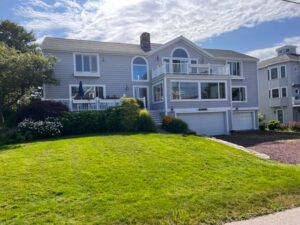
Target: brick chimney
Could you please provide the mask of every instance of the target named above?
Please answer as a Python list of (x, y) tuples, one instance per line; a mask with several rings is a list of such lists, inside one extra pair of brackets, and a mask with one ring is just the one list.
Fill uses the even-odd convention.
[(143, 32), (140, 37), (140, 46), (143, 51), (147, 52), (151, 50), (150, 35), (150, 33), (144, 32)]

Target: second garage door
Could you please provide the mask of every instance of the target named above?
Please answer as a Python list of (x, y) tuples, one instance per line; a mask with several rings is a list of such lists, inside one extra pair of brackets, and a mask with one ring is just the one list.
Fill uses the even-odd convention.
[(253, 113), (251, 112), (233, 112), (232, 121), (233, 119), (232, 128), (232, 129), (237, 131), (240, 130), (249, 130), (253, 129)]
[(188, 124), (190, 129), (200, 135), (206, 135), (210, 136), (217, 135), (225, 134), (226, 132), (225, 113), (223, 112), (212, 112), (208, 113), (178, 113), (177, 116), (178, 118), (183, 120), (184, 121)]

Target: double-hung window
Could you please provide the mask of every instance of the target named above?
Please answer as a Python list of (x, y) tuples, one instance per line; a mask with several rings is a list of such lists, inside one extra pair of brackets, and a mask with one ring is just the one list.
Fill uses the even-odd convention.
[(162, 102), (164, 100), (163, 95), (163, 83), (161, 82), (159, 83), (154, 85), (153, 88), (153, 101), (157, 103), (158, 102)]
[(225, 82), (201, 82), (201, 99), (209, 100), (226, 99), (226, 91)]
[(274, 98), (279, 98), (280, 97), (279, 90), (278, 88), (274, 88), (276, 89), (272, 89), (271, 92), (271, 97)]
[(278, 79), (278, 68), (276, 67), (270, 69), (270, 74), (271, 80), (276, 79)]
[(75, 71), (74, 72), (75, 76), (99, 76), (99, 67), (98, 60), (99, 62), (98, 55), (96, 54), (91, 54), (75, 53), (74, 56), (75, 68), (74, 66)]
[(287, 88), (286, 87), (282, 87), (281, 90), (281, 97), (283, 98), (287, 97)]
[(232, 87), (232, 101), (235, 102), (245, 102), (246, 100), (246, 88), (244, 87)]
[(281, 66), (280, 68), (281, 78), (285, 78), (286, 76), (286, 67), (285, 66)]
[(197, 82), (180, 82), (174, 81), (176, 82), (172, 82), (172, 99), (175, 100), (192, 100), (199, 99), (199, 83)]
[(230, 75), (235, 76), (242, 76), (241, 71), (241, 62), (228, 62), (229, 67), (230, 71)]

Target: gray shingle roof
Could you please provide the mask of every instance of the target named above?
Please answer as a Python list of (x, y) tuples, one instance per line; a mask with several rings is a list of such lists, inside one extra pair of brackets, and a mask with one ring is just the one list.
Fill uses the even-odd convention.
[(265, 60), (261, 61), (258, 63), (258, 67), (259, 69), (272, 65), (279, 63), (290, 61), (300, 61), (300, 55), (296, 54), (285, 54), (283, 55), (282, 55)]
[[(60, 38), (46, 37), (42, 43), (41, 47), (43, 48), (41, 49), (51, 50), (74, 51), (86, 51), (93, 52), (114, 53), (137, 54), (142, 55), (146, 55), (146, 54), (140, 47), (140, 45), (134, 44), (121, 43), (113, 42), (106, 42), (86, 40), (82, 40), (70, 39)], [(162, 45), (160, 44), (151, 43), (151, 48), (154, 49)]]
[[(63, 38), (46, 37), (43, 42), (41, 46), (43, 50), (53, 50), (70, 51), (74, 52), (75, 51), (79, 51), (100, 52), (105, 53), (126, 54), (130, 54), (147, 55), (147, 53), (142, 50), (138, 44), (132, 44), (112, 42), (106, 42), (86, 40), (69, 39)], [(211, 49), (203, 49), (217, 58), (224, 58), (238, 59), (253, 60), (257, 60), (256, 58), (237, 52), (231, 50)], [(152, 51), (153, 50), (161, 46), (163, 44), (151, 43), (151, 44)]]
[(210, 49), (202, 48), (211, 54), (218, 58), (226, 58), (237, 59), (254, 60), (258, 60), (257, 58), (241, 53), (235, 51), (229, 50), (214, 49)]

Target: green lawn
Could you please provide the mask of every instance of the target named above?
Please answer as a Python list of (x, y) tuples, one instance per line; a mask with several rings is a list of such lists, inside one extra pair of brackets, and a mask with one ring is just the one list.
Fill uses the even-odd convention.
[(132, 135), (99, 135), (44, 141), (19, 145), (3, 146), (0, 151), (0, 224), (167, 224), (220, 224), (225, 221), (236, 220), (279, 210), (285, 208), (300, 205), (300, 167), (264, 161), (246, 153), (201, 137), (160, 134), (134, 134)]

